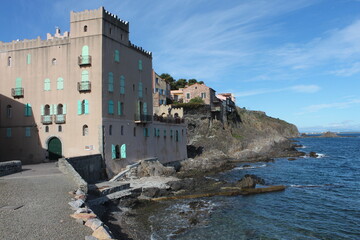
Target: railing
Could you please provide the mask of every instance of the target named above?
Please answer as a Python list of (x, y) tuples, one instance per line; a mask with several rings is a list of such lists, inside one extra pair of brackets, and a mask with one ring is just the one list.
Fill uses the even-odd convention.
[(78, 58), (78, 65), (80, 66), (91, 65), (91, 61), (92, 59), (90, 55), (80, 55)]
[(150, 122), (152, 121), (152, 117), (151, 115), (147, 115), (141, 114), (136, 113), (134, 117), (135, 121), (135, 123), (143, 123)]
[(153, 117), (154, 121), (162, 122), (167, 123), (181, 124), (185, 122), (184, 118), (176, 117), (165, 117), (159, 116), (155, 114)]
[(57, 114), (59, 115), (55, 115), (55, 123), (57, 124), (61, 124), (66, 122), (66, 115), (64, 114)]
[(16, 98), (20, 98), (24, 97), (24, 88), (13, 88), (11, 89), (12, 93), (12, 97)]
[(78, 91), (81, 92), (87, 92), (91, 91), (91, 82), (89, 81), (80, 81), (82, 82), (78, 82)]
[(44, 124), (52, 124), (52, 115), (42, 115), (41, 118), (41, 122)]

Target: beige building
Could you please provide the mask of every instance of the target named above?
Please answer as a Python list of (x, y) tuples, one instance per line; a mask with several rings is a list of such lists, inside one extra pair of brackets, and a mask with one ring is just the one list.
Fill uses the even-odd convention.
[(153, 79), (152, 77), (153, 83), (153, 104), (154, 114), (156, 111), (157, 113), (160, 106), (168, 104), (166, 99), (170, 99), (170, 84), (168, 83), (163, 79), (154, 71), (153, 72)]
[(55, 35), (48, 34), (47, 40), (39, 39), (7, 42), (0, 42), (0, 72), (2, 81), (0, 81), (0, 141), (1, 161), (19, 159), (26, 163), (34, 163), (57, 159), (61, 157), (70, 157), (101, 154), (105, 161), (110, 176), (116, 173), (123, 167), (138, 160), (157, 157), (163, 163), (187, 158), (185, 124), (159, 122), (153, 120), (152, 77), (152, 54), (129, 42), (129, 23), (108, 12), (102, 7), (95, 10), (70, 13), (70, 32), (62, 34), (58, 28)]
[(183, 89), (183, 93), (184, 103), (187, 103), (192, 99), (196, 97), (199, 97), (203, 99), (205, 104), (210, 105), (212, 106), (214, 101), (216, 100), (215, 92), (216, 91), (211, 88), (208, 87), (204, 84), (194, 83), (196, 84), (194, 84)]

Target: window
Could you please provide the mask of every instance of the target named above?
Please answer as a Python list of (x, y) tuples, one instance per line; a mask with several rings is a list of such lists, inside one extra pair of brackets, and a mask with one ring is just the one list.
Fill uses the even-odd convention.
[(22, 88), (22, 78), (18, 77), (16, 78), (15, 87), (18, 88)]
[(206, 93), (204, 92), (202, 93), (201, 94), (201, 98), (204, 98), (202, 99), (206, 98)]
[(62, 126), (60, 124), (58, 127), (58, 132), (62, 132)]
[(109, 125), (109, 135), (112, 135), (112, 125)]
[(112, 150), (111, 148), (112, 154), (112, 159), (119, 159), (120, 157), (120, 146), (118, 145), (114, 145), (112, 144), (111, 146)]
[(57, 63), (57, 62), (56, 58), (53, 58), (52, 61), (52, 65), (56, 65)]
[(121, 135), (124, 135), (124, 126), (121, 126)]
[(117, 159), (120, 158), (120, 146), (118, 145), (117, 144), (115, 148), (116, 156)]
[(109, 92), (113, 92), (114, 86), (113, 77), (113, 73), (111, 72), (109, 72), (108, 77), (108, 90)]
[(120, 55), (119, 50), (115, 50), (114, 55), (114, 60), (115, 62), (119, 62), (120, 60)]
[(155, 88), (155, 93), (156, 93), (160, 90), (158, 88)]
[(87, 33), (88, 28), (86, 24), (83, 29), (85, 33), (86, 31)]
[(48, 105), (48, 104), (43, 107), (45, 108), (42, 108), (42, 112), (41, 115), (46, 115), (47, 116), (53, 114), (51, 113), (52, 111), (50, 105)]
[(125, 94), (125, 77), (122, 75), (121, 74), (120, 81), (120, 94)]
[(31, 104), (28, 103), (24, 105), (24, 116), (32, 116), (32, 109)]
[(8, 118), (12, 118), (12, 106), (11, 105), (7, 105), (6, 112), (7, 119)]
[(186, 96), (187, 99), (190, 99), (190, 93), (187, 93)]
[(27, 57), (27, 64), (31, 64), (31, 54), (28, 54)]
[(124, 103), (119, 101), (118, 102), (118, 115), (121, 115), (119, 116), (123, 115), (124, 107)]
[(133, 93), (135, 90), (135, 84), (133, 84)]
[(82, 135), (84, 136), (88, 136), (89, 130), (88, 131), (88, 126), (87, 125), (83, 125), (82, 131)]
[(166, 138), (166, 130), (165, 128), (163, 132), (164, 138)]
[(87, 45), (84, 45), (82, 48), (82, 57), (90, 55), (89, 54), (89, 49)]
[(25, 137), (30, 137), (31, 135), (31, 128), (29, 127), (25, 127)]
[(147, 115), (147, 104), (145, 101), (143, 104), (143, 114), (146, 115)]
[(159, 137), (160, 137), (160, 129), (157, 129), (156, 136)]
[(156, 137), (156, 128), (154, 128), (154, 137)]
[(133, 130), (133, 135), (136, 136), (136, 127), (134, 127)]
[(175, 133), (175, 138), (178, 143), (179, 140), (179, 133), (177, 129)]
[(64, 82), (63, 78), (59, 77), (57, 80), (57, 90), (63, 90), (64, 85), (63, 87), (63, 80)]
[(111, 36), (112, 33), (112, 28), (109, 28), (109, 32)]
[(7, 63), (9, 67), (12, 65), (12, 59), (9, 55), (8, 59), (8, 63)]
[(172, 139), (173, 135), (173, 130), (170, 130), (170, 136)]
[(57, 107), (57, 114), (62, 115), (62, 114), (66, 114), (66, 105), (58, 104)]
[(50, 91), (51, 89), (51, 83), (50, 78), (49, 80), (48, 78), (44, 80), (44, 91)]
[(143, 92), (142, 89), (143, 91), (142, 83), (143, 82), (139, 82), (138, 96), (141, 98), (143, 97)]
[(108, 103), (108, 114), (113, 115), (114, 113), (114, 104), (112, 100), (109, 100)]
[(89, 104), (88, 100), (84, 100), (80, 101), (79, 99), (78, 104), (78, 115), (87, 114), (85, 115), (89, 114)]
[(81, 81), (83, 82), (87, 81), (85, 82), (89, 81), (89, 75), (88, 71), (84, 70), (83, 72), (82, 70), (82, 74)]
[(121, 153), (121, 157), (120, 155), (121, 159), (125, 159), (126, 157), (126, 144), (122, 144), (121, 147), (120, 151)]
[(159, 80), (156, 76), (155, 82), (157, 83), (155, 84), (158, 84)]
[(6, 137), (11, 137), (12, 135), (12, 129), (10, 128), (6, 128)]
[(142, 60), (139, 60), (138, 63), (138, 68), (140, 71), (143, 70)]
[(143, 131), (144, 138), (145, 137), (149, 137), (149, 133), (148, 128), (144, 128)]
[(45, 126), (45, 132), (49, 132), (49, 126)]

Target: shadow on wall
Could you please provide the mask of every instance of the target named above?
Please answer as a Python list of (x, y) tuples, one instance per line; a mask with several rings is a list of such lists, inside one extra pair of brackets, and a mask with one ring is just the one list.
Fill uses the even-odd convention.
[(31, 164), (45, 162), (47, 152), (42, 147), (39, 135), (39, 130), (34, 118), (34, 114), (31, 103), (22, 104), (16, 100), (24, 96), (17, 96), (15, 91), (15, 96), (13, 99), (0, 94), (0, 144), (1, 162), (13, 160), (21, 160), (22, 164)]

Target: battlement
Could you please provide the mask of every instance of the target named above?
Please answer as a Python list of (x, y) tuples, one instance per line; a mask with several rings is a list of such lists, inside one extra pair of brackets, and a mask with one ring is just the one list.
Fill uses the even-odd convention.
[(121, 19), (116, 15), (111, 13), (103, 8), (105, 7), (100, 7), (99, 9), (91, 10), (86, 10), (79, 12), (73, 12), (73, 10), (70, 14), (70, 22), (74, 22), (83, 21), (94, 19), (99, 19), (101, 18), (113, 24), (118, 27), (127, 32), (129, 32), (129, 22)]
[(129, 40), (129, 46), (134, 49), (143, 54), (144, 54), (149, 57), (152, 57), (152, 53), (153, 52), (147, 51), (141, 47), (137, 46), (134, 44), (132, 44)]
[(68, 37), (60, 38), (55, 38), (47, 40), (43, 40), (39, 37), (36, 39), (13, 40), (12, 42), (1, 42), (0, 40), (0, 52), (14, 51), (19, 50), (29, 49), (43, 47), (55, 46), (60, 45), (67, 44), (71, 43)]

